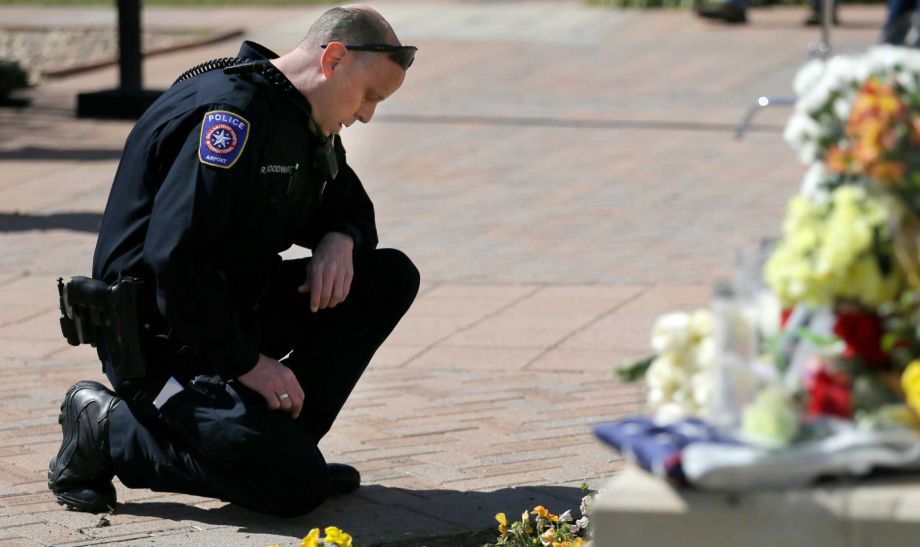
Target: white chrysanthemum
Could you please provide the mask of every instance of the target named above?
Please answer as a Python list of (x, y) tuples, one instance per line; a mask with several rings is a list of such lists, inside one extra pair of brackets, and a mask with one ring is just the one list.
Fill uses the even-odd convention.
[(841, 96), (834, 100), (833, 105), (834, 116), (842, 120), (848, 119), (852, 109), (853, 103), (850, 97)]
[(873, 46), (864, 57), (863, 62), (867, 67), (868, 72), (872, 74), (879, 74), (892, 71), (897, 66), (903, 66), (905, 60), (909, 49), (907, 48), (888, 45)]
[(819, 81), (825, 69), (825, 61), (815, 58), (806, 63), (797, 73), (794, 80), (793, 87), (794, 91), (797, 96), (803, 96), (815, 86)]
[(831, 174), (825, 167), (823, 163), (817, 162), (811, 165), (806, 173), (799, 193), (814, 203), (826, 203), (830, 198), (830, 193), (823, 184), (827, 181)]
[(803, 143), (799, 148), (798, 153), (800, 162), (807, 165), (815, 162), (818, 160), (819, 152), (819, 147), (817, 143), (813, 141)]
[(838, 56), (831, 59), (828, 63), (819, 87), (824, 87), (828, 93), (835, 92), (845, 93), (854, 89), (854, 83), (863, 81), (868, 75), (866, 65), (858, 60), (857, 58), (844, 56)]
[(916, 72), (900, 71), (896, 74), (895, 79), (898, 85), (909, 94), (915, 94), (920, 86), (918, 86), (918, 76)]
[(830, 99), (832, 91), (825, 81), (827, 77), (822, 77), (811, 89), (797, 99), (794, 109), (797, 113), (811, 114), (817, 112), (823, 108)]
[(684, 350), (690, 342), (691, 338), (690, 325), (690, 315), (680, 312), (676, 312), (663, 315), (657, 319), (652, 331), (651, 344), (654, 351), (660, 355), (665, 353)]
[(784, 130), (784, 138), (792, 147), (797, 148), (806, 142), (813, 141), (820, 137), (823, 131), (819, 123), (809, 115), (802, 112), (795, 111), (789, 120)]

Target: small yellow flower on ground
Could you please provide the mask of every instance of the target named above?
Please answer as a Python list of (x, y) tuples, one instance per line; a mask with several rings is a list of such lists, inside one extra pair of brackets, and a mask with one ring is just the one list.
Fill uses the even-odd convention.
[(505, 534), (507, 531), (507, 521), (505, 513), (499, 513), (494, 516), (499, 525), (498, 529), (501, 534)]
[(330, 526), (325, 529), (325, 543), (327, 544), (331, 543), (341, 547), (353, 547), (352, 541), (352, 537), (348, 534), (334, 526)]
[(532, 514), (536, 515), (541, 518), (549, 520), (554, 522), (558, 521), (558, 516), (554, 515), (547, 510), (544, 506), (540, 505), (533, 508)]
[(308, 535), (304, 537), (302, 542), (301, 547), (318, 547), (318, 543), (319, 537), (320, 532), (318, 528), (314, 528), (309, 531)]

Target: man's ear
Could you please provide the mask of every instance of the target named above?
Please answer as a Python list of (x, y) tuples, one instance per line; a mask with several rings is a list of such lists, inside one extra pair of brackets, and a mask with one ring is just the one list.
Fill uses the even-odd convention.
[(345, 58), (348, 52), (344, 44), (340, 42), (329, 42), (323, 52), (321, 59), (321, 68), (326, 79), (330, 78), (332, 74), (339, 66)]

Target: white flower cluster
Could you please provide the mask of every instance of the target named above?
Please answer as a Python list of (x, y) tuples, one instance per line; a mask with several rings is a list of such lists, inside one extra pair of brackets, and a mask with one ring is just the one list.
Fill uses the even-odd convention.
[(676, 312), (662, 315), (653, 326), (651, 344), (657, 356), (650, 366), (645, 377), (647, 389), (647, 403), (658, 421), (672, 421), (691, 416), (700, 416), (712, 400), (715, 359), (715, 348), (713, 336), (713, 317), (709, 310), (704, 309), (691, 313)]
[(841, 136), (852, 108), (854, 100), (862, 84), (871, 76), (876, 76), (887, 82), (896, 83), (903, 89), (912, 93), (920, 86), (920, 53), (917, 49), (883, 45), (870, 48), (868, 52), (858, 56), (837, 56), (827, 61), (815, 59), (805, 64), (796, 75), (793, 86), (798, 98), (792, 115), (785, 128), (784, 138), (798, 153), (800, 160), (811, 167), (803, 185), (803, 192), (807, 197), (823, 199), (820, 193), (820, 183), (829, 173), (813, 165), (823, 160), (823, 149)]

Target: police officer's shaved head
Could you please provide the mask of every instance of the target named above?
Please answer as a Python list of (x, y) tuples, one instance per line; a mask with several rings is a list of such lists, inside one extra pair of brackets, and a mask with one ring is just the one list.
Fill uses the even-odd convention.
[(298, 46), (302, 48), (313, 48), (335, 41), (347, 44), (383, 44), (400, 45), (392, 28), (379, 12), (367, 6), (353, 5), (354, 6), (335, 7), (322, 14), (311, 26), (306, 36)]

